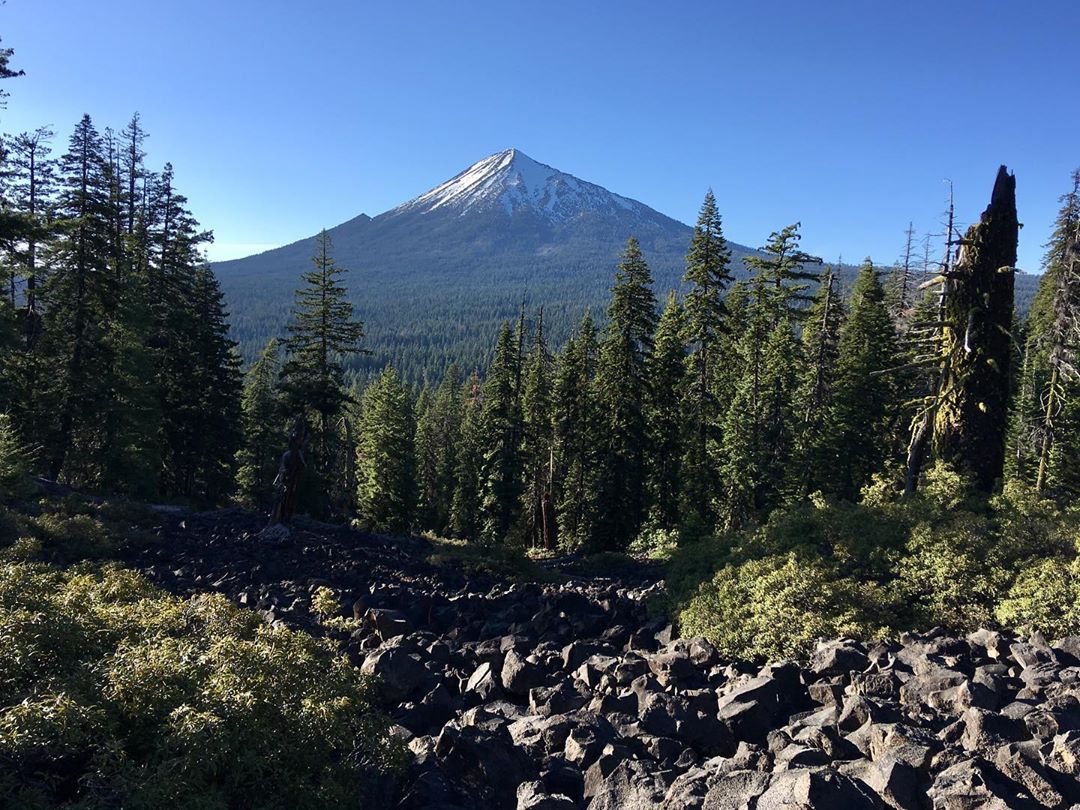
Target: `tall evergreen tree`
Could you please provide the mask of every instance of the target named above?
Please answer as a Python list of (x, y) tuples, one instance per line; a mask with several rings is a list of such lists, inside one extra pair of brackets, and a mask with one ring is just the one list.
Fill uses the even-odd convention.
[(595, 400), (593, 383), (597, 360), (597, 337), (591, 314), (586, 311), (576, 334), (567, 343), (557, 362), (554, 401), (554, 439), (555, 451), (554, 500), (558, 521), (560, 546), (578, 549), (594, 540), (597, 511), (597, 443), (598, 407)]
[(43, 293), (47, 300), (47, 345), (43, 348), (51, 372), (48, 389), (38, 400), (38, 418), (33, 420), (44, 427), (43, 436), (33, 438), (48, 449), (48, 473), (54, 478), (64, 474), (75, 483), (93, 486), (100, 476), (99, 453), (102, 431), (100, 416), (106, 412), (109, 394), (108, 378), (103, 374), (105, 326), (115, 307), (116, 291), (108, 266), (109, 248), (110, 200), (101, 137), (87, 114), (76, 126), (60, 164), (59, 213), (63, 220), (61, 237), (52, 247), (50, 259), (53, 268)]
[(440, 534), (451, 532), (452, 510), (462, 426), (465, 391), (461, 373), (457, 365), (451, 365), (439, 386), (430, 393), (424, 408), (418, 404), (416, 446), (418, 516), (422, 525)]
[(812, 304), (801, 334), (803, 363), (800, 373), (795, 396), (796, 432), (794, 454), (790, 469), (788, 490), (791, 497), (797, 500), (804, 498), (815, 488), (835, 492), (836, 486), (822, 479), (837, 467), (833, 453), (837, 447), (833, 408), (836, 397), (836, 380), (841, 328), (845, 318), (845, 308), (834, 273), (831, 268), (826, 274)]
[(354, 318), (354, 310), (341, 279), (346, 271), (332, 259), (332, 243), (329, 235), (324, 229), (317, 239), (312, 269), (302, 274), (303, 287), (297, 291), (284, 344), (287, 355), (282, 371), (282, 381), (288, 407), (295, 413), (315, 418), (316, 469), (325, 470), (330, 459), (333, 421), (341, 414), (348, 398), (344, 383), (344, 358), (359, 353), (364, 333), (362, 324)]
[(777, 503), (790, 483), (789, 460), (797, 452), (798, 417), (793, 403), (797, 380), (795, 370), (801, 366), (801, 347), (795, 339), (794, 324), (808, 318), (811, 310), (804, 305), (814, 299), (808, 292), (811, 282), (819, 281), (819, 273), (806, 268), (821, 261), (799, 250), (798, 223), (772, 234), (761, 255), (745, 259), (752, 276), (746, 288), (740, 316), (740, 332), (735, 342), (738, 374), (734, 392), (725, 416), (722, 452), (726, 524), (736, 527)]
[(363, 394), (357, 451), (358, 512), (361, 522), (372, 531), (401, 534), (410, 529), (414, 508), (414, 429), (412, 407), (408, 392), (394, 368), (388, 365), (374, 383)]
[(716, 518), (712, 500), (719, 486), (717, 447), (720, 439), (721, 402), (727, 401), (730, 391), (717, 392), (718, 370), (723, 368), (724, 360), (720, 355), (726, 315), (723, 293), (733, 279), (730, 269), (730, 252), (724, 237), (714, 195), (710, 189), (706, 195), (693, 231), (684, 280), (690, 286), (685, 298), (685, 324), (688, 347), (684, 410), (686, 435), (682, 468), (682, 500), (684, 512), (692, 512), (698, 519), (709, 522)]
[(284, 422), (281, 408), (280, 393), (277, 385), (280, 368), (280, 351), (277, 339), (271, 339), (246, 374), (241, 405), (242, 414), (243, 442), (237, 457), (237, 488), (242, 501), (250, 505), (268, 508), (273, 500), (272, 484), (277, 472), (278, 460), (284, 446), (283, 426)]
[(836, 495), (852, 500), (857, 497), (862, 486), (869, 483), (872, 473), (884, 467), (889, 444), (890, 424), (889, 408), (896, 402), (894, 379), (881, 373), (895, 365), (897, 352), (895, 332), (885, 298), (885, 291), (871, 260), (867, 259), (860, 270), (851, 294), (850, 313), (841, 329), (836, 377), (836, 394), (833, 406), (833, 421), (836, 443), (834, 451), (835, 467), (829, 478), (837, 483)]
[(461, 437), (457, 452), (455, 472), (455, 485), (451, 509), (451, 530), (456, 537), (472, 540), (479, 540), (481, 523), (480, 512), (481, 495), (480, 486), (481, 472), (484, 459), (484, 427), (482, 418), (484, 403), (483, 386), (478, 375), (475, 371), (466, 383), (463, 393)]
[(552, 412), (553, 360), (547, 345), (544, 332), (543, 309), (538, 318), (534, 342), (525, 363), (522, 393), (522, 410), (523, 428), (522, 457), (524, 468), (524, 488), (521, 513), (524, 526), (524, 536), (531, 547), (543, 547), (545, 539), (544, 508), (545, 500), (551, 498), (553, 438)]
[(808, 315), (807, 306), (813, 301), (813, 292), (820, 281), (820, 271), (811, 268), (822, 263), (820, 258), (807, 254), (798, 247), (802, 237), (799, 230), (801, 224), (797, 222), (769, 235), (768, 243), (760, 249), (764, 256), (750, 256), (745, 259), (746, 266), (760, 283), (757, 293), (758, 305), (763, 307), (769, 315), (771, 325), (775, 327), (785, 316), (793, 322), (799, 322)]
[(1073, 173), (1072, 190), (1061, 198), (1061, 205), (1043, 263), (1044, 272), (1028, 318), (1020, 384), (1015, 405), (1014, 453), (1016, 473), (1036, 486), (1041, 491), (1048, 488), (1062, 494), (1080, 492), (1080, 428), (1074, 403), (1080, 393), (1080, 368), (1077, 363), (1077, 348), (1080, 344), (1080, 169)]
[(679, 497), (682, 490), (680, 470), (683, 451), (683, 424), (682, 401), (686, 370), (685, 345), (683, 341), (684, 311), (675, 293), (670, 292), (656, 329), (653, 351), (647, 360), (648, 396), (646, 410), (649, 453), (647, 460), (647, 474), (651, 521), (662, 528), (674, 529), (679, 523)]
[(483, 387), (482, 429), (485, 440), (480, 476), (481, 538), (491, 544), (504, 542), (518, 515), (522, 490), (522, 462), (519, 443), (522, 435), (521, 384), (521, 327), (516, 335), (505, 321), (498, 336), (494, 358)]
[(650, 453), (645, 414), (649, 391), (647, 360), (652, 348), (657, 319), (651, 274), (636, 239), (631, 236), (617, 270), (604, 338), (600, 346), (596, 379), (596, 398), (602, 418), (599, 478), (599, 494), (596, 536), (600, 548), (624, 549), (638, 534), (647, 514), (647, 459)]

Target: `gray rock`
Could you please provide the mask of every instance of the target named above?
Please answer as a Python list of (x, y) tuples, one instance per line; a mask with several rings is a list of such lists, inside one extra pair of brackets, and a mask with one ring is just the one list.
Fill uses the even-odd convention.
[(517, 810), (573, 810), (576, 804), (568, 797), (561, 794), (550, 794), (541, 781), (523, 782), (517, 789)]
[(971, 708), (966, 711), (962, 718), (965, 727), (960, 741), (965, 750), (972, 752), (985, 751), (994, 749), (1003, 744), (1024, 739), (1027, 735), (1026, 727), (1022, 723), (1001, 714), (977, 708)]
[(481, 702), (485, 702), (497, 698), (501, 691), (500, 680), (492, 663), (485, 661), (478, 666), (473, 672), (465, 685), (463, 692), (466, 696), (472, 696)]
[(790, 810), (794, 808), (844, 808), (848, 810), (879, 810), (885, 806), (881, 799), (866, 785), (829, 768), (789, 771), (776, 774), (769, 787), (757, 800), (756, 810)]
[(383, 693), (388, 701), (399, 703), (403, 701), (423, 684), (427, 683), (433, 687), (433, 678), (424, 667), (418, 655), (399, 647), (377, 649), (367, 656), (361, 667), (362, 673), (376, 676), (381, 680)]
[(868, 667), (869, 661), (865, 649), (855, 641), (845, 640), (831, 640), (820, 642), (812, 654), (809, 664), (809, 670), (820, 676), (848, 675), (853, 672), (862, 672)]
[(511, 649), (505, 653), (500, 675), (501, 686), (510, 694), (519, 697), (528, 697), (529, 690), (544, 684), (544, 671), (537, 665), (529, 661), (514, 649)]
[(1041, 806), (1055, 808), (1065, 807), (1067, 803), (1064, 796), (1055, 786), (1046, 770), (1035, 760), (1024, 755), (1019, 746), (1012, 744), (1003, 746), (997, 749), (993, 761), (999, 771), (1014, 782), (1023, 786), (1029, 796)]

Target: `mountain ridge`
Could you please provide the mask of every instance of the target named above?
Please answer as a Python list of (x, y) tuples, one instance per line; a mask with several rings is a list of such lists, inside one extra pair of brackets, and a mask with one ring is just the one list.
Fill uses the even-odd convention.
[[(636, 237), (650, 266), (658, 300), (671, 288), (680, 292), (691, 227), (644, 204), (534, 160), (519, 149), (511, 148), (489, 155), (427, 191), (373, 217), (363, 212), (328, 229), (337, 263), (350, 271), (345, 281), (359, 318), (366, 323), (369, 355), (350, 359), (351, 370), (363, 378), (390, 362), (412, 381), (436, 380), (452, 362), (468, 371), (485, 367), (500, 322), (517, 317), (524, 298), (530, 313), (544, 306), (546, 334), (555, 349), (565, 341), (587, 307), (602, 313), (619, 258), (629, 236)], [(231, 324), (245, 359), (251, 360), (268, 338), (283, 334), (299, 275), (310, 266), (316, 235), (251, 256), (213, 264), (232, 312)], [(741, 259), (758, 251), (729, 240), (735, 276), (747, 275)]]

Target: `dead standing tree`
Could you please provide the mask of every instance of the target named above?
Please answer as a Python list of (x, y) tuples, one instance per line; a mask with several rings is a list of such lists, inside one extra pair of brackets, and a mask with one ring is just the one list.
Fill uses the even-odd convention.
[(1009, 374), (1011, 359), (1014, 279), (1019, 229), (1015, 196), (1015, 177), (1003, 165), (999, 168), (989, 206), (960, 242), (960, 251), (954, 267), (943, 279), (941, 345), (943, 361), (941, 382), (933, 427), (933, 446), (937, 457), (971, 475), (978, 490), (990, 493), (1004, 473), (1005, 448), (1008, 420)]
[[(1015, 178), (1000, 166), (988, 207), (962, 238), (954, 242), (954, 208), (950, 191), (945, 258), (938, 276), (921, 286), (940, 286), (936, 319), (911, 328), (919, 353), (914, 362), (901, 368), (926, 368), (930, 371), (926, 394), (913, 421), (908, 453), (904, 495), (913, 495), (928, 451), (932, 447), (936, 456), (971, 475), (978, 489), (990, 493), (1004, 472), (1005, 443), (1008, 420), (1009, 372), (1011, 360), (1014, 277), (1019, 227), (1015, 199)], [(953, 245), (959, 246), (954, 262)]]

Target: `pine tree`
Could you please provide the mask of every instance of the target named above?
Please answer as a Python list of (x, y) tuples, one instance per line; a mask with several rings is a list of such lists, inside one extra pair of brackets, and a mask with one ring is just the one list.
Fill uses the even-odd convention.
[(836, 495), (853, 501), (874, 472), (883, 468), (889, 446), (890, 422), (889, 408), (895, 401), (895, 387), (893, 378), (881, 373), (895, 365), (897, 349), (894, 327), (885, 299), (885, 292), (871, 261), (867, 259), (861, 269), (852, 290), (849, 314), (841, 330), (836, 375), (836, 393), (833, 406), (833, 424), (837, 443), (834, 449), (835, 467), (829, 479), (837, 482)]
[(242, 387), (240, 364), (235, 342), (228, 337), (228, 325), (223, 296), (216, 278), (208, 266), (202, 266), (196, 270), (191, 308), (195, 324), (194, 347), (197, 360), (191, 382), (198, 396), (193, 440), (184, 474), (191, 483), (187, 490), (213, 503), (232, 491), (235, 474), (235, 457), (241, 441), (241, 422), (240, 403)]
[(1013, 438), (1016, 474), (1034, 484), (1039, 491), (1049, 488), (1061, 494), (1072, 494), (1080, 490), (1080, 427), (1074, 402), (1080, 392), (1080, 369), (1077, 365), (1077, 347), (1080, 342), (1080, 177), (1078, 169), (1073, 175), (1072, 190), (1061, 198), (1061, 206), (1044, 260), (1044, 273), (1028, 319), (1020, 386), (1016, 399)]
[(299, 415), (314, 417), (315, 424), (316, 470), (326, 472), (331, 454), (332, 423), (341, 413), (348, 399), (344, 383), (344, 358), (359, 353), (364, 332), (362, 324), (354, 319), (354, 310), (341, 279), (345, 272), (332, 258), (332, 243), (328, 233), (324, 230), (317, 239), (312, 269), (301, 276), (305, 286), (297, 291), (284, 344), (287, 355), (282, 371), (282, 382), (288, 408)]
[(484, 449), (483, 420), (483, 387), (478, 374), (474, 371), (464, 387), (461, 438), (457, 451), (454, 492), (451, 509), (451, 530), (456, 537), (472, 540), (479, 540), (481, 523), (480, 514), (480, 481)]
[(249, 505), (267, 508), (271, 505), (273, 497), (272, 484), (277, 472), (279, 456), (285, 444), (281, 398), (277, 383), (280, 369), (280, 349), (276, 339), (271, 339), (246, 374), (241, 407), (242, 414), (243, 442), (237, 458), (237, 488), (242, 501)]
[(761, 251), (766, 255), (745, 259), (752, 273), (741, 307), (739, 333), (735, 342), (737, 381), (725, 418), (722, 448), (725, 513), (727, 526), (736, 527), (779, 502), (791, 479), (787, 466), (796, 450), (799, 418), (793, 404), (797, 380), (794, 370), (801, 365), (801, 348), (794, 337), (794, 324), (808, 318), (811, 310), (804, 305), (814, 298), (806, 293), (812, 281), (819, 281), (819, 274), (805, 268), (821, 261), (799, 250), (798, 223), (771, 234), (769, 242)]
[(824, 479), (837, 468), (833, 453), (837, 445), (833, 415), (841, 327), (845, 318), (845, 309), (832, 268), (827, 272), (811, 307), (802, 332), (802, 355), (805, 360), (801, 370), (795, 396), (796, 434), (793, 458), (790, 468), (788, 491), (793, 499), (800, 500), (808, 496), (813, 488), (829, 492), (836, 491), (836, 485)]
[(597, 344), (596, 331), (590, 313), (586, 311), (576, 334), (567, 343), (557, 361), (553, 417), (555, 454), (554, 465), (553, 497), (558, 520), (560, 546), (567, 548), (580, 548), (594, 540), (597, 506), (597, 483), (598, 407), (595, 400), (593, 383), (597, 360)]
[(105, 325), (102, 366), (109, 386), (104, 412), (100, 486), (107, 491), (125, 492), (143, 498), (152, 497), (158, 490), (163, 458), (160, 433), (163, 419), (162, 406), (155, 380), (156, 357), (145, 342), (152, 325), (149, 303), (152, 294), (145, 278), (132, 276), (121, 286), (118, 305)]
[(42, 426), (43, 436), (34, 438), (48, 450), (48, 473), (55, 478), (63, 474), (77, 485), (95, 486), (100, 474), (100, 447), (103, 436), (100, 416), (107, 410), (109, 390), (104, 353), (105, 325), (115, 309), (117, 294), (108, 266), (110, 213), (108, 185), (101, 137), (88, 116), (84, 116), (70, 138), (68, 150), (61, 159), (58, 209), (61, 219), (61, 236), (51, 250), (52, 271), (42, 294), (46, 301), (47, 344), (42, 351), (51, 370), (48, 387), (37, 400), (38, 406), (34, 422)]
[(651, 274), (636, 239), (631, 237), (618, 267), (603, 341), (600, 345), (596, 378), (596, 398), (601, 419), (601, 438), (596, 539), (602, 549), (625, 549), (638, 534), (647, 514), (647, 459), (650, 453), (645, 413), (649, 391), (647, 360), (652, 348), (657, 319)]
[(648, 487), (651, 521), (661, 528), (674, 529), (679, 523), (679, 495), (682, 490), (680, 468), (683, 451), (683, 424), (682, 405), (683, 389), (686, 371), (686, 353), (683, 341), (684, 312), (675, 293), (670, 292), (655, 332), (654, 349), (647, 361), (648, 397), (646, 410), (649, 453), (648, 458)]
[(694, 514), (699, 521), (712, 522), (716, 518), (711, 501), (719, 486), (719, 474), (716, 449), (720, 439), (721, 402), (726, 401), (731, 392), (717, 392), (717, 376), (724, 363), (720, 353), (725, 326), (726, 311), (723, 294), (733, 279), (730, 270), (730, 252), (722, 232), (721, 221), (713, 194), (710, 189), (706, 194), (692, 237), (684, 280), (691, 286), (685, 297), (685, 322), (688, 350), (684, 408), (686, 436), (682, 463), (682, 507), (684, 512)]
[(522, 462), (519, 445), (522, 435), (522, 416), (520, 390), (521, 376), (521, 327), (516, 335), (505, 321), (498, 336), (494, 358), (483, 387), (482, 433), (485, 439), (480, 475), (481, 537), (487, 544), (503, 543), (517, 518), (522, 492)]
[(810, 269), (810, 265), (821, 265), (822, 259), (803, 252), (799, 247), (802, 235), (798, 232), (801, 224), (797, 222), (771, 234), (768, 243), (760, 249), (764, 256), (750, 256), (745, 259), (746, 266), (761, 284), (757, 292), (758, 302), (769, 314), (771, 325), (775, 326), (785, 316), (793, 322), (799, 322), (808, 315), (807, 306), (813, 299), (813, 293), (807, 292), (820, 283), (820, 272)]
[(405, 533), (410, 529), (414, 510), (414, 430), (412, 406), (408, 392), (393, 366), (387, 366), (374, 383), (367, 387), (363, 395), (357, 447), (358, 513), (361, 523), (372, 531), (396, 534)]
[[(13, 209), (25, 217), (25, 226), (22, 233), (24, 240), (15, 251), (26, 280), (24, 300), (23, 334), (26, 347), (30, 348), (40, 332), (40, 314), (37, 299), (37, 294), (40, 278), (40, 246), (49, 236), (52, 217), (51, 204), (56, 182), (56, 162), (51, 157), (51, 141), (54, 135), (51, 129), (43, 127), (31, 132), (21, 133), (11, 140), (6, 161), (6, 168), (11, 177), (10, 202)], [(11, 299), (12, 307), (16, 305), (13, 284)]]
[(456, 484), (456, 474), (464, 410), (464, 387), (460, 369), (452, 364), (437, 389), (428, 392), (427, 401), (417, 406), (416, 448), (418, 517), (420, 524), (443, 536), (451, 531), (453, 498)]
[(523, 439), (521, 452), (524, 468), (524, 487), (521, 513), (524, 526), (524, 536), (531, 547), (543, 547), (545, 542), (544, 523), (544, 502), (551, 497), (553, 440), (552, 407), (553, 362), (544, 333), (543, 309), (539, 314), (533, 345), (525, 362), (522, 396)]

